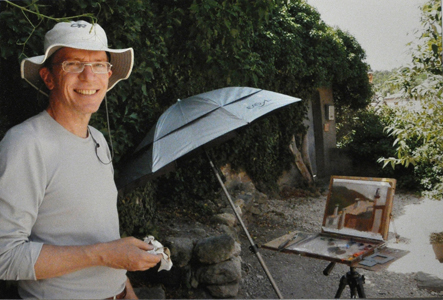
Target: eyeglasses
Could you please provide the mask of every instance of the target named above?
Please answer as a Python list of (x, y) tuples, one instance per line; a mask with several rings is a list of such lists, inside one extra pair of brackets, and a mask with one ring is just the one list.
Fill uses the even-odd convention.
[(56, 65), (61, 64), (63, 69), (65, 72), (74, 73), (81, 73), (87, 65), (91, 66), (93, 73), (98, 74), (105, 74), (109, 72), (110, 72), (112, 66), (113, 65), (108, 62), (90, 62), (70, 61), (63, 61), (65, 62), (53, 64)]

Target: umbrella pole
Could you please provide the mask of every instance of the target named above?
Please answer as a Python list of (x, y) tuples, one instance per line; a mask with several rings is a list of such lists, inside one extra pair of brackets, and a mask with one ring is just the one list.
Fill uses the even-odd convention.
[(224, 192), (227, 198), (229, 203), (233, 210), (235, 215), (238, 220), (248, 239), (251, 245), (250, 248), (253, 253), (255, 253), (268, 278), (279, 298), (280, 299), (284, 299), (281, 293), (264, 261), (261, 255), (258, 251), (258, 247), (257, 246), (252, 239), (246, 227), (237, 211), (233, 202), (219, 174), (208, 153), (205, 151), (211, 166)]

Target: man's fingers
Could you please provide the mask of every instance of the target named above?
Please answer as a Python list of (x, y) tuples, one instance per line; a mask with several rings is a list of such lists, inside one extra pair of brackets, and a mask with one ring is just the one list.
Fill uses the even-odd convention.
[(112, 251), (107, 260), (107, 265), (116, 268), (125, 269), (129, 271), (142, 271), (156, 266), (162, 260), (162, 254), (156, 254), (148, 253), (147, 251), (155, 249), (153, 245), (148, 244), (141, 240), (133, 237), (127, 237), (110, 243)]
[(156, 254), (146, 253), (145, 257), (144, 255), (144, 259), (146, 262), (150, 262), (156, 264), (161, 261), (162, 257), (162, 254)]
[(140, 261), (138, 262), (139, 264), (137, 268), (137, 270), (144, 270), (155, 267), (161, 260), (162, 259), (162, 255), (160, 254), (156, 254), (144, 253), (144, 255), (142, 256)]
[(148, 244), (143, 241), (142, 240), (131, 237), (129, 238), (128, 238), (131, 244), (141, 249), (146, 251), (154, 249), (154, 247), (152, 245)]

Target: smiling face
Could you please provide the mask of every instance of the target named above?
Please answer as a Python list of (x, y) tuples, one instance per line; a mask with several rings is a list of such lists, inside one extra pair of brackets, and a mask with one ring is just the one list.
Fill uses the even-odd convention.
[(106, 93), (109, 79), (113, 71), (105, 74), (97, 74), (93, 72), (91, 66), (87, 65), (81, 73), (70, 73), (63, 70), (61, 63), (65, 61), (96, 62), (107, 62), (108, 59), (105, 51), (92, 51), (69, 48), (62, 48), (54, 54), (52, 61), (52, 70), (45, 68), (41, 69), (40, 74), (46, 85), (50, 91), (50, 102), (51, 108), (59, 113), (81, 116), (89, 116), (97, 111)]

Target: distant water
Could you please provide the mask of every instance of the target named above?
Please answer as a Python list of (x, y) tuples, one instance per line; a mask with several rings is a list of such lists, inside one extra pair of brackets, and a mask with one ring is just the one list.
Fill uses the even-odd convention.
[[(418, 204), (412, 204), (405, 207), (405, 214), (399, 217), (394, 220), (397, 233), (403, 238), (409, 239), (409, 242), (403, 242), (395, 243), (395, 238), (388, 241), (388, 246), (392, 248), (401, 249), (411, 251), (407, 255), (401, 258), (389, 266), (388, 270), (401, 273), (409, 273), (422, 271), (426, 273), (431, 274), (443, 279), (443, 264), (436, 259), (429, 237), (432, 232), (443, 232), (443, 200), (433, 200), (425, 198)], [(394, 232), (394, 226), (391, 220), (390, 231)]]

